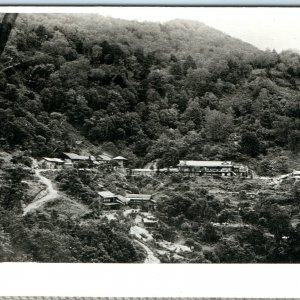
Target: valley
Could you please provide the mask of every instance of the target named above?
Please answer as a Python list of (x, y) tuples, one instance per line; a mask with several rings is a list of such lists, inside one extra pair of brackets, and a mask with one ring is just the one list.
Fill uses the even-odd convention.
[(0, 27), (7, 28), (0, 45), (0, 262), (127, 263), (300, 263), (300, 251), (300, 54), (292, 50), (262, 50), (197, 21), (177, 19), (166, 22), (139, 22), (106, 17), (96, 14), (7, 14), (2, 15)]

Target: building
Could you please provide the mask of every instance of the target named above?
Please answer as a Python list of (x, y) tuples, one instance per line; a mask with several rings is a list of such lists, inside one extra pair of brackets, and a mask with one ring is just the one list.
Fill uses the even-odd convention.
[(241, 165), (234, 165), (233, 168), (234, 173), (241, 177), (247, 177), (252, 175), (252, 173), (247, 166)]
[(177, 168), (164, 168), (160, 169), (156, 169), (158, 170), (155, 172), (165, 174), (174, 173), (178, 173), (179, 171), (179, 169)]
[(101, 163), (95, 160), (92, 160), (91, 162), (91, 166), (93, 166), (95, 168), (99, 167), (101, 164)]
[(137, 208), (154, 209), (155, 205), (156, 205), (156, 201), (152, 199), (152, 195), (148, 194), (127, 194), (126, 197), (129, 206), (132, 207)]
[(120, 168), (124, 168), (124, 165), (127, 160), (127, 159), (121, 156), (116, 156), (118, 157), (114, 157), (113, 160), (117, 162)]
[(101, 154), (102, 155), (98, 155), (96, 158), (96, 159), (100, 164), (104, 164), (105, 165), (110, 164), (112, 160), (112, 158), (106, 154)]
[(58, 158), (52, 158), (44, 157), (41, 162), (40, 164), (42, 169), (62, 169), (64, 165), (64, 160), (62, 160)]
[(66, 160), (64, 163), (64, 168), (66, 169), (73, 168), (74, 167), (73, 163), (69, 160)]
[(293, 169), (292, 177), (296, 179), (300, 179), (300, 171), (294, 170)]
[(91, 158), (89, 156), (77, 155), (79, 154), (72, 153), (68, 153), (64, 152), (63, 154), (65, 157), (73, 162), (82, 161), (87, 161)]
[(130, 169), (129, 171), (129, 175), (132, 176), (152, 176), (156, 174), (157, 172), (157, 170), (155, 169)]
[(121, 195), (116, 195), (117, 199), (122, 203), (124, 204), (122, 205), (127, 205), (128, 203), (128, 199), (125, 197)]
[(82, 163), (86, 163), (90, 165), (93, 165), (93, 161), (96, 159), (92, 156), (88, 156), (80, 155), (73, 153), (68, 153), (64, 152), (63, 154), (65, 158), (66, 158), (68, 162), (72, 162), (73, 166), (78, 166)]
[(180, 172), (185, 173), (198, 175), (213, 176), (225, 176), (229, 177), (236, 176), (243, 176), (247, 177), (249, 175), (249, 171), (247, 167), (239, 165), (233, 165), (233, 163), (229, 161), (204, 161), (184, 160), (180, 160), (178, 167)]
[(142, 218), (142, 221), (145, 227), (148, 228), (156, 228), (158, 225), (158, 221), (155, 217), (151, 216), (146, 216), (148, 217)]
[(118, 209), (122, 206), (126, 204), (120, 200), (120, 195), (116, 195), (113, 193), (109, 191), (101, 191), (97, 193), (100, 197), (103, 207), (109, 210), (114, 209)]
[(129, 175), (132, 176), (153, 176), (159, 174), (160, 174), (178, 173), (180, 169), (176, 168), (163, 168), (161, 169), (130, 169), (129, 171)]

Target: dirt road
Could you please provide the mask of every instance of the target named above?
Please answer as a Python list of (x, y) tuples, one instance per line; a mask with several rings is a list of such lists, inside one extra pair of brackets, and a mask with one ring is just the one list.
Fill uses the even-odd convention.
[(134, 240), (142, 247), (143, 247), (147, 254), (147, 256), (144, 262), (145, 263), (149, 264), (160, 263), (160, 261), (156, 256), (155, 258), (154, 254), (150, 248), (143, 243), (137, 240)]
[(283, 180), (287, 178), (293, 174), (291, 173), (287, 173), (289, 174), (278, 175), (273, 177), (267, 176), (259, 176), (255, 174), (253, 178), (256, 179), (263, 180), (267, 182), (275, 187), (279, 187)]
[(52, 183), (51, 180), (50, 180), (42, 175), (41, 176), (41, 171), (44, 171), (42, 170), (35, 170), (35, 175), (39, 178), (40, 182), (46, 185), (47, 187), (47, 194), (38, 200), (31, 203), (27, 206), (26, 206), (24, 210), (23, 215), (24, 216), (31, 211), (37, 209), (43, 205), (48, 201), (54, 199), (58, 197), (58, 191), (54, 188)]

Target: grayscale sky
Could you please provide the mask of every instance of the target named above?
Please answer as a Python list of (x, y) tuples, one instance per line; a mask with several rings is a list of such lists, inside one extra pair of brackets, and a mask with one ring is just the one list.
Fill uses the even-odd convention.
[[(38, 7), (36, 8), (26, 7), (24, 8), (14, 8), (14, 10), (25, 12), (39, 12), (76, 13), (97, 13), (108, 16), (124, 19), (143, 21), (148, 21), (163, 22), (178, 18), (197, 20), (222, 31), (232, 36), (248, 42), (261, 49), (275, 49), (279, 52), (285, 49), (296, 49), (300, 51), (300, 8), (231, 8), (227, 7), (223, 8), (218, 7), (212, 8), (188, 7), (71, 7), (64, 8), (60, 7)], [(10, 8), (0, 8), (2, 12)]]
[(99, 8), (102, 14), (120, 18), (152, 21), (157, 21), (162, 22), (177, 18), (197, 20), (237, 38), (250, 43), (261, 49), (275, 49), (278, 51), (285, 49), (296, 49), (300, 50), (300, 8), (207, 8), (171, 8)]

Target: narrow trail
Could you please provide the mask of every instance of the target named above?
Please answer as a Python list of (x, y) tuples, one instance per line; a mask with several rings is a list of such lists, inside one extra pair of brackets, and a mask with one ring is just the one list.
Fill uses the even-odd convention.
[(58, 197), (58, 192), (53, 186), (52, 181), (40, 174), (42, 170), (35, 170), (35, 172), (36, 176), (40, 179), (40, 183), (41, 182), (47, 186), (47, 194), (38, 200), (33, 202), (26, 206), (24, 210), (23, 215), (24, 216), (31, 211), (37, 209), (43, 205), (48, 201), (54, 199)]
[(292, 173), (287, 173), (289, 174), (285, 174), (272, 177), (266, 176), (259, 176), (255, 174), (254, 175), (253, 179), (258, 179), (268, 181), (276, 187), (280, 186), (280, 185), (284, 179), (285, 179), (292, 175)]
[(142, 247), (143, 247), (147, 254), (147, 256), (144, 262), (144, 263), (151, 264), (160, 263), (160, 260), (156, 257), (155, 256), (152, 250), (147, 246), (143, 243), (136, 239), (134, 240)]

